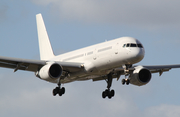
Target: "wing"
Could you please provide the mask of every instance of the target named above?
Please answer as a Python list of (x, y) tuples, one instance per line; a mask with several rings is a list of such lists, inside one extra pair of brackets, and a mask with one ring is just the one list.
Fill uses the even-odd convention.
[[(18, 70), (23, 70), (35, 72), (39, 70), (42, 67), (47, 64), (48, 61), (41, 60), (37, 60), (21, 59), (16, 58), (4, 57), (0, 56), (0, 67), (15, 69), (14, 70), (15, 73)], [(71, 72), (75, 72), (81, 70), (82, 70), (82, 65), (83, 67), (82, 63), (66, 62), (53, 61), (59, 64), (63, 67), (63, 70)]]
[[(180, 64), (176, 64), (174, 65), (148, 65), (150, 66), (146, 65), (139, 65), (141, 66), (148, 69), (148, 71), (149, 69), (151, 73), (159, 73), (160, 75), (161, 76), (163, 72), (165, 72), (171, 70), (173, 68), (180, 68)], [(117, 68), (113, 71), (122, 72), (120, 73), (124, 74), (123, 71), (124, 73), (124, 68), (120, 67), (121, 68)], [(131, 71), (136, 70), (134, 69), (138, 66), (134, 66), (128, 69)]]
[(158, 73), (159, 72), (160, 77), (164, 71), (165, 72), (171, 70), (173, 68), (180, 68), (180, 64), (175, 64), (177, 65), (156, 65), (146, 66), (142, 66), (150, 70), (152, 74), (153, 73)]

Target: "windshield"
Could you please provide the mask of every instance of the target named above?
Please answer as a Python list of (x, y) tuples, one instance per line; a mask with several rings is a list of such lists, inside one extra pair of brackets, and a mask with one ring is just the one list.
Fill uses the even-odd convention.
[(143, 48), (142, 44), (130, 43), (125, 44), (123, 45), (124, 49), (126, 47), (136, 47)]

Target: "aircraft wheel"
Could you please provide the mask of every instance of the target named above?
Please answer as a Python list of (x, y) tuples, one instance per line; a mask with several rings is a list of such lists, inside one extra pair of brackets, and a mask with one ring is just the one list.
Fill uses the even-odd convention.
[(53, 90), (52, 94), (53, 92), (53, 96), (56, 96), (58, 93), (60, 97), (61, 96), (65, 93), (65, 88), (63, 86), (61, 89), (58, 87), (57, 87)]
[(129, 85), (130, 81), (131, 80), (127, 79), (126, 84), (127, 85)]
[(102, 94), (102, 98), (106, 98), (106, 96), (107, 96), (105, 91), (103, 91)]
[(58, 93), (60, 97), (61, 95), (62, 97), (62, 92), (61, 91)]
[(122, 84), (124, 85), (126, 81), (124, 80), (126, 79), (122, 79)]
[(107, 88), (106, 90), (102, 92), (102, 97), (105, 98), (107, 98), (105, 97), (109, 95), (109, 90)]
[(65, 94), (65, 88), (63, 86), (61, 89), (62, 94)]
[(115, 92), (114, 90), (109, 91), (111, 90), (106, 89), (106, 90), (102, 92), (102, 98), (104, 98), (108, 97), (110, 100), (113, 96), (114, 98)]
[(60, 97), (61, 96), (65, 93), (65, 88), (63, 86), (61, 89), (60, 88), (58, 93)]
[(110, 93), (113, 98), (115, 94), (115, 93), (114, 89), (113, 91), (112, 89)]
[(58, 94), (59, 90), (59, 88), (57, 86), (54, 90), (53, 88), (53, 96), (56, 96)]
[(113, 97), (110, 95), (108, 95), (108, 98), (111, 99)]

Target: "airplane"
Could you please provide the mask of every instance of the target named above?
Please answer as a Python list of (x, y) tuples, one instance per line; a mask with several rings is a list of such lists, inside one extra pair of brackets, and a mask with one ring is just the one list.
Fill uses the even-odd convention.
[(60, 86), (62, 85), (60, 84), (71, 83), (69, 82), (90, 80), (95, 81), (99, 81), (103, 80), (107, 82), (107, 88), (102, 93), (102, 99), (107, 97), (110, 99), (115, 96), (115, 91), (111, 87), (113, 79), (117, 78), (119, 81), (120, 76), (124, 75), (126, 77), (122, 79), (122, 84), (125, 85), (133, 84), (131, 85), (141, 86), (145, 85), (150, 82), (153, 73), (157, 73), (161, 76), (163, 72), (166, 72), (173, 68), (180, 68), (180, 64), (170, 65), (153, 65), (149, 66), (137, 65), (133, 65), (139, 62), (143, 59), (145, 55), (145, 51), (144, 47), (140, 41), (134, 38), (130, 37), (123, 37), (104, 42), (80, 49), (69, 52), (59, 55), (55, 56), (53, 52), (49, 38), (46, 29), (43, 18), (41, 14), (37, 14), (36, 17), (37, 27), (39, 46), (40, 56), (40, 60), (35, 60), (23, 59), (7, 57), (0, 56), (0, 67), (9, 68), (14, 69), (14, 73), (19, 70), (23, 70), (27, 71), (34, 72), (36, 77), (49, 82), (58, 84), (57, 86), (52, 92), (53, 96), (57, 95), (62, 96), (65, 92), (65, 88)]

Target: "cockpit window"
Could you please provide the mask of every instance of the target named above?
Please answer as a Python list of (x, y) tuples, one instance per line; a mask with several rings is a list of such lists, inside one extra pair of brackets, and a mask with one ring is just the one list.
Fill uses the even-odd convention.
[(126, 47), (136, 47), (143, 48), (142, 44), (130, 43), (125, 44), (123, 45), (124, 49)]
[(137, 44), (139, 48), (143, 48), (144, 47), (140, 44)]
[(137, 45), (135, 44), (131, 44), (130, 48), (131, 47), (137, 47)]

